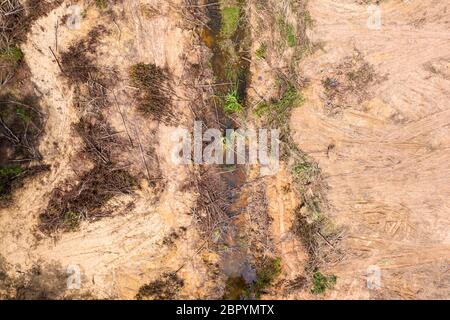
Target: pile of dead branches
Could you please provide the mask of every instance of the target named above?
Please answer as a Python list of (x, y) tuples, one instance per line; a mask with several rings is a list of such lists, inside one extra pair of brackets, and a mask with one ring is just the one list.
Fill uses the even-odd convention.
[[(40, 216), (40, 230), (46, 234), (52, 234), (58, 231), (73, 231), (78, 229), (82, 220), (91, 222), (111, 215), (118, 208), (113, 208), (110, 200), (115, 196), (132, 194), (138, 185), (137, 178), (128, 172), (130, 160), (130, 151), (137, 147), (132, 140), (121, 112), (114, 91), (109, 89), (117, 79), (117, 73), (113, 70), (100, 67), (96, 58), (100, 38), (109, 32), (105, 27), (99, 25), (89, 32), (86, 38), (79, 40), (62, 53), (60, 57), (61, 74), (73, 85), (75, 92), (74, 105), (79, 115), (79, 122), (73, 125), (74, 130), (82, 140), (83, 147), (79, 154), (88, 168), (93, 164), (92, 169), (86, 169), (79, 174), (75, 182), (65, 182), (53, 190), (47, 208)], [(116, 105), (121, 115), (128, 139), (123, 139), (120, 132), (115, 131), (108, 120), (110, 105)], [(159, 163), (155, 160), (158, 171), (154, 170), (145, 160), (146, 155), (139, 141), (140, 152), (146, 167), (148, 180), (153, 182), (154, 175), (159, 175)], [(142, 79), (143, 82), (150, 79)], [(149, 88), (148, 84), (144, 85)]]
[(198, 194), (196, 206), (193, 210), (193, 214), (198, 222), (198, 225), (201, 231), (205, 236), (209, 236), (219, 227), (229, 219), (228, 215), (231, 203), (228, 201), (229, 191), (227, 186), (221, 178), (217, 171), (213, 168), (205, 168), (199, 167), (200, 173), (193, 183), (195, 189)]
[(44, 130), (46, 118), (43, 113), (39, 111), (39, 107), (36, 99), (32, 97), (28, 97), (24, 99), (18, 99), (14, 96), (10, 95), (5, 95), (0, 97), (0, 201), (2, 206), (7, 204), (13, 190), (26, 178), (47, 170), (49, 170), (49, 166), (35, 164), (42, 159), (37, 147), (38, 141)]
[(103, 165), (96, 165), (93, 169), (83, 175), (75, 185), (67, 184), (66, 186), (59, 188), (53, 190), (50, 201), (47, 208), (40, 216), (40, 230), (46, 234), (50, 234), (58, 230), (69, 231), (73, 231), (77, 229), (82, 220), (86, 220), (93, 221), (103, 217), (110, 216), (113, 212), (105, 208), (105, 204), (116, 195), (131, 194), (137, 183), (133, 177), (126, 171), (122, 169), (117, 169)]
[(109, 124), (103, 117), (99, 116), (86, 115), (81, 118), (79, 122), (74, 125), (75, 130), (83, 140), (84, 144), (83, 152), (94, 162), (98, 162), (107, 165), (112, 163), (113, 161), (112, 157), (117, 148), (121, 149), (125, 142), (118, 138), (117, 132), (113, 131)]
[[(182, 23), (185, 23), (187, 28), (192, 29), (196, 27), (207, 27), (208, 23), (208, 18), (206, 14), (205, 15), (204, 5), (200, 4), (198, 0), (185, 0), (183, 6), (182, 4), (180, 10), (177, 6), (176, 8), (180, 14), (184, 18)], [(206, 4), (206, 6), (210, 6), (210, 4)]]
[(85, 38), (70, 46), (66, 51), (61, 54), (61, 65), (63, 74), (75, 84), (87, 84), (88, 82), (93, 80), (94, 76), (99, 74), (99, 69), (95, 62), (94, 55), (97, 49), (99, 43), (99, 39), (104, 35), (108, 33), (107, 29), (104, 26), (100, 25), (92, 29)]
[(138, 104), (138, 108), (140, 111), (154, 120), (169, 124), (174, 122), (175, 116), (172, 106), (172, 96), (174, 92), (170, 84), (169, 79), (168, 71), (153, 64), (146, 64), (140, 63), (131, 67), (129, 74), (132, 84), (139, 89)]
[(345, 229), (336, 228), (327, 217), (322, 215), (315, 218), (315, 219), (303, 214), (300, 206), (296, 211), (296, 219), (294, 229), (296, 233), (302, 241), (303, 245), (308, 253), (308, 260), (306, 268), (306, 272), (313, 272), (319, 269), (320, 267), (334, 265), (343, 259), (344, 255), (344, 252), (341, 248), (341, 241), (344, 237), (345, 233)]
[(13, 161), (17, 163), (22, 163), (34, 160), (41, 160), (41, 156), (36, 147), (38, 139), (42, 135), (45, 125), (46, 118), (43, 113), (38, 110), (36, 98), (30, 97), (19, 100), (11, 95), (0, 96), (0, 150), (2, 150), (2, 154), (8, 155), (9, 161)]
[(177, 273), (164, 273), (161, 278), (151, 282), (149, 284), (142, 286), (139, 290), (138, 294), (136, 295), (136, 299), (141, 300), (172, 300), (176, 298), (178, 293), (184, 285), (184, 281), (178, 277)]

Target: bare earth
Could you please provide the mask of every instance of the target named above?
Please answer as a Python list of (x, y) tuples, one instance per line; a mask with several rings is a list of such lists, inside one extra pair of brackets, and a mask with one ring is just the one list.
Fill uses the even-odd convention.
[[(309, 83), (303, 91), (306, 103), (295, 110), (289, 122), (295, 144), (319, 163), (326, 186), (326, 215), (346, 232), (342, 245), (345, 254), (339, 262), (326, 267), (322, 272), (338, 276), (335, 288), (318, 297), (310, 293), (309, 288), (287, 291), (284, 284), (305, 274), (307, 255), (300, 240), (292, 231), (299, 199), (285, 187), (292, 183), (284, 163), (278, 175), (268, 178), (265, 187), (271, 224), (267, 226), (275, 251), (282, 261), (282, 271), (279, 279), (263, 298), (286, 299), (449, 299), (450, 286), (450, 3), (438, 0), (381, 1), (381, 30), (369, 29), (367, 5), (353, 0), (311, 0), (307, 7), (314, 22), (307, 36), (320, 47), (294, 66)], [(181, 126), (192, 121), (191, 104), (199, 99), (196, 88), (213, 81), (212, 76), (198, 80), (185, 64), (206, 64), (209, 52), (199, 36), (187, 27), (185, 17), (179, 9), (183, 0), (132, 0), (114, 5), (117, 19), (112, 24), (96, 8), (88, 10), (78, 31), (59, 25), (57, 53), (62, 52), (97, 25), (107, 24), (111, 32), (101, 39), (95, 59), (98, 66), (117, 70), (120, 79), (109, 94), (109, 100), (118, 102), (109, 109), (108, 120), (126, 140), (125, 131), (143, 146), (143, 151), (138, 148), (128, 154), (133, 172), (146, 172), (141, 156), (155, 150), (165, 187), (159, 195), (143, 178), (136, 194), (114, 197), (109, 204), (117, 208), (113, 216), (94, 223), (83, 222), (79, 230), (52, 237), (44, 235), (37, 229), (39, 214), (46, 208), (50, 192), (61, 183), (77, 177), (77, 155), (83, 144), (70, 128), (80, 117), (73, 105), (74, 89), (63, 77), (49, 47), (55, 48), (54, 27), (68, 12), (68, 0), (34, 24), (26, 43), (21, 46), (48, 119), (46, 129), (39, 148), (45, 162), (53, 167), (49, 173), (29, 180), (14, 196), (14, 203), (9, 208), (0, 208), (0, 254), (13, 268), (8, 272), (13, 277), (29, 271), (35, 263), (55, 263), (65, 271), (71, 264), (80, 266), (82, 273), (82, 292), (100, 298), (133, 299), (141, 286), (160, 277), (162, 273), (178, 271), (185, 284), (176, 298), (222, 298), (224, 277), (213, 272), (219, 259), (217, 253), (206, 248), (191, 212), (199, 195), (185, 186), (193, 169), (188, 166), (175, 166), (169, 159), (173, 142), (170, 138), (171, 127), (140, 117), (134, 108), (136, 88), (131, 87), (127, 70), (136, 63), (151, 63), (169, 70), (176, 85), (176, 109)], [(293, 52), (286, 51), (284, 60), (268, 62), (251, 57), (249, 100), (270, 99), (276, 95), (274, 68), (282, 68)], [(381, 269), (381, 287), (374, 290), (367, 289), (368, 269), (371, 265)], [(263, 39), (270, 39), (270, 34), (253, 30), (251, 50), (255, 51)], [(258, 15), (254, 1), (249, 1), (250, 25), (256, 27)], [(158, 14), (152, 15), (145, 7), (158, 8)], [(175, 232), (177, 236), (166, 243)]]
[[(367, 7), (350, 1), (317, 0), (310, 3), (310, 11), (315, 23), (310, 35), (313, 41), (324, 42), (323, 48), (302, 62), (303, 71), (311, 80), (311, 85), (307, 90), (307, 101), (303, 108), (296, 110), (291, 121), (295, 139), (302, 149), (313, 156), (319, 163), (328, 186), (329, 211), (335, 222), (349, 228), (345, 244), (348, 249), (348, 256), (342, 263), (330, 268), (338, 277), (337, 291), (329, 293), (330, 298), (420, 298), (448, 298), (449, 287), (450, 229), (450, 165), (450, 54), (450, 5), (444, 1), (387, 1), (381, 4), (382, 20), (381, 30), (370, 30), (366, 24), (368, 18)], [(327, 107), (323, 80), (332, 75), (345, 59), (355, 64), (358, 54), (372, 67), (377, 79), (369, 84), (364, 99), (334, 112)], [(366, 270), (371, 264), (381, 267), (383, 289), (370, 293), (366, 287)], [(346, 92), (350, 100), (353, 92)]]

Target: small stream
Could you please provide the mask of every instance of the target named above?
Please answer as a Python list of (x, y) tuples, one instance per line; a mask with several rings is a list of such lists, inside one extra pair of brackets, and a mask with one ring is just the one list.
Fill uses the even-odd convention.
[[(224, 249), (221, 255), (221, 270), (228, 278), (227, 284), (232, 286), (231, 291), (225, 298), (234, 299), (242, 298), (240, 293), (250, 284), (256, 280), (256, 271), (252, 265), (250, 250), (245, 240), (244, 227), (246, 221), (244, 216), (247, 205), (247, 197), (244, 187), (247, 177), (245, 165), (235, 165), (231, 169), (221, 165), (221, 177), (225, 183), (227, 197), (230, 204), (228, 215), (231, 221), (227, 227), (226, 235), (222, 237)], [(212, 51), (211, 65), (216, 83), (230, 83), (226, 68), (230, 65), (231, 58), (228, 52), (224, 52), (221, 45), (223, 41), (221, 33), (222, 19), (220, 6), (216, 0), (207, 0), (206, 10), (209, 20), (208, 28), (205, 27), (201, 35), (203, 41)], [(231, 89), (237, 89), (239, 99), (245, 110), (245, 102), (250, 64), (248, 59), (242, 59), (242, 43), (246, 32), (244, 24), (239, 23), (237, 30), (227, 41), (231, 40), (239, 57), (238, 63), (234, 65), (237, 76), (237, 83), (227, 85), (215, 86), (215, 96), (224, 97)], [(218, 122), (222, 124), (222, 130), (239, 128), (237, 122), (223, 111), (223, 101), (219, 101), (218, 106)]]

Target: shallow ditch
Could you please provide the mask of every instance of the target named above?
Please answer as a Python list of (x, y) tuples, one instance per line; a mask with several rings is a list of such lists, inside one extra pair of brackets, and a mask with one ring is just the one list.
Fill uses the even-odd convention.
[[(244, 113), (250, 63), (250, 59), (246, 55), (246, 26), (244, 14), (242, 9), (243, 1), (237, 2), (236, 6), (239, 16), (236, 28), (232, 33), (224, 34), (224, 23), (223, 18), (224, 6), (214, 0), (208, 0), (206, 10), (209, 20), (208, 26), (203, 29), (201, 36), (204, 44), (210, 48), (212, 52), (210, 66), (213, 72), (215, 83), (220, 84), (214, 87), (214, 93), (217, 97), (215, 104), (217, 108), (217, 119), (224, 134), (227, 129), (238, 129), (241, 125), (238, 119)], [(228, 279), (226, 285), (224, 299), (237, 299), (252, 298), (246, 291), (257, 279), (257, 272), (251, 249), (245, 238), (245, 225), (246, 221), (243, 216), (247, 210), (248, 200), (245, 188), (248, 178), (246, 165), (218, 165), (217, 169), (220, 173), (220, 178), (223, 183), (223, 192), (226, 196), (227, 206), (227, 215), (230, 219), (226, 226), (221, 229), (222, 235), (219, 243), (221, 258), (220, 269)], [(242, 106), (241, 114), (229, 114), (224, 109), (226, 96), (235, 91), (237, 99)]]

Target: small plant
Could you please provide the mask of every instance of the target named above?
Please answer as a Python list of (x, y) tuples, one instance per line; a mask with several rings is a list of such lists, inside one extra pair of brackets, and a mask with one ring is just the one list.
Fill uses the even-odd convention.
[(32, 120), (32, 119), (29, 113), (23, 108), (22, 107), (18, 107), (16, 110), (16, 114), (26, 123), (30, 123)]
[(270, 110), (271, 106), (271, 104), (265, 101), (260, 101), (256, 106), (254, 112), (256, 116), (261, 117), (266, 114)]
[(287, 42), (290, 47), (294, 47), (296, 44), (296, 40), (294, 28), (291, 24), (287, 24), (286, 29), (286, 36)]
[(262, 43), (258, 49), (257, 49), (255, 53), (258, 58), (262, 59), (266, 58), (267, 50), (267, 45), (266, 43)]
[(19, 166), (15, 165), (17, 166), (12, 166), (8, 167), (0, 168), (0, 178), (7, 177), (16, 176), (23, 172), (23, 169)]
[(13, 166), (0, 168), (0, 197), (4, 197), (5, 196), (10, 192), (11, 188), (11, 184), (14, 179), (20, 174), (24, 171), (23, 170), (20, 166), (15, 165), (17, 166)]
[(260, 299), (261, 294), (268, 288), (275, 279), (275, 278), (281, 274), (281, 258), (273, 258), (267, 260), (257, 271), (257, 279), (254, 285), (253, 290), (255, 294), (256, 299)]
[(79, 228), (81, 221), (81, 214), (77, 212), (73, 211), (67, 211), (64, 215), (64, 225), (68, 231), (75, 231)]
[(108, 6), (107, 1), (105, 0), (96, 0), (95, 3), (98, 9), (103, 10), (107, 8)]
[(303, 163), (301, 163), (294, 166), (293, 170), (293, 174), (296, 178), (305, 173), (312, 168), (310, 163), (305, 162)]
[(22, 174), (24, 170), (19, 166), (15, 165), (16, 166), (12, 166), (0, 168), (0, 200), (5, 200), (9, 199), (9, 197), (13, 189), (13, 182), (18, 179), (19, 175), (21, 175)]
[(296, 88), (289, 84), (283, 95), (277, 102), (270, 103), (265, 101), (259, 102), (256, 107), (254, 113), (259, 117), (265, 117), (269, 122), (269, 124), (275, 124), (279, 126), (285, 126), (286, 123), (290, 115), (290, 113), (293, 108), (301, 106), (306, 101), (302, 94), (295, 89)]
[(316, 271), (313, 275), (313, 286), (311, 290), (312, 293), (317, 295), (320, 294), (324, 293), (326, 289), (332, 289), (336, 283), (337, 278), (335, 275), (327, 276), (323, 275), (320, 271)]
[(241, 10), (239, 6), (231, 6), (229, 7), (225, 7), (221, 10), (222, 16), (222, 18), (221, 37), (226, 38), (230, 38), (237, 31), (240, 15)]
[(24, 53), (22, 52), (20, 48), (13, 46), (3, 50), (0, 55), (1, 59), (4, 60), (17, 64), (21, 61), (22, 61), (24, 57)]
[(312, 27), (314, 24), (314, 20), (311, 16), (310, 12), (306, 10), (303, 13), (303, 20), (306, 27)]
[(224, 111), (228, 114), (232, 114), (241, 112), (243, 108), (241, 103), (239, 101), (238, 96), (237, 89), (233, 89), (232, 91), (227, 94), (225, 98)]
[(283, 111), (287, 110), (292, 107), (297, 106), (301, 106), (304, 102), (305, 100), (302, 94), (301, 94), (291, 85), (289, 85), (283, 96), (280, 100), (276, 105), (278, 110)]
[(287, 43), (289, 47), (294, 47), (297, 43), (295, 30), (294, 26), (290, 23), (285, 21), (282, 17), (278, 19), (278, 23), (280, 30), (280, 32), (282, 37)]

